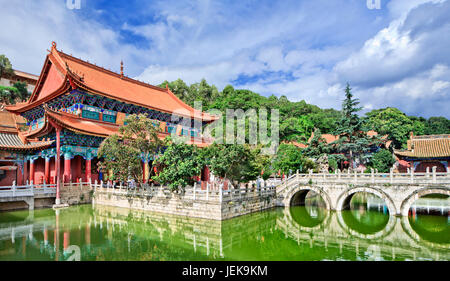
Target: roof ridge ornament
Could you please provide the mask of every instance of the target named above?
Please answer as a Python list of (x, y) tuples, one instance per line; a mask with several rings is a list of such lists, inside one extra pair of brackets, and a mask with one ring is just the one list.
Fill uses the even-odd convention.
[(124, 70), (123, 60), (121, 60), (121, 74), (120, 72), (121, 76), (121, 80), (122, 79), (124, 78), (124, 74), (123, 70)]

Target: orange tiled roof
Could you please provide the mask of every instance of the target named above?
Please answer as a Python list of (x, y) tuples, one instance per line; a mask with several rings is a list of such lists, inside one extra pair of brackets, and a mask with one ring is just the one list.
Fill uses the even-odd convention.
[(14, 74), (17, 76), (32, 80), (35, 80), (37, 83), (37, 81), (39, 77), (39, 76), (25, 72), (17, 70), (14, 70)]
[[(322, 138), (326, 141), (327, 144), (329, 144), (335, 141), (339, 140), (340, 136), (336, 136), (331, 134), (322, 134), (321, 137)], [(389, 135), (385, 135), (381, 137), (381, 140), (385, 141), (384, 144), (386, 148), (390, 148), (389, 147), (392, 142), (393, 141), (387, 140), (388, 136)], [(375, 131), (372, 130), (367, 132), (367, 136), (371, 137), (376, 136), (379, 134)], [(299, 143), (296, 144), (292, 142), (290, 142), (298, 147), (304, 148), (308, 146), (308, 145), (303, 144)], [(314, 136), (314, 131), (311, 136), (308, 140), (308, 143), (310, 143)]]
[(308, 145), (294, 141), (289, 141), (291, 142), (283, 142), (287, 144), (291, 144), (299, 148), (307, 148), (308, 146)]
[(22, 117), (14, 114), (7, 111), (0, 111), (0, 150), (33, 150), (47, 147), (51, 145), (53, 141), (45, 141), (27, 140), (22, 134), (19, 130), (18, 125), (20, 123), (26, 123), (26, 120)]
[(393, 151), (398, 156), (408, 157), (415, 158), (433, 158), (450, 157), (450, 135), (431, 135), (427, 136), (412, 136), (411, 143), (411, 150), (401, 151)]
[(26, 121), (23, 117), (19, 116), (18, 116), (7, 111), (0, 111), (0, 132), (10, 132), (17, 133), (18, 131), (18, 123), (23, 123), (25, 125)]
[[(321, 138), (325, 139), (326, 143), (328, 144), (335, 141), (339, 139), (339, 136), (335, 136), (331, 134), (323, 134), (322, 133)], [(308, 143), (310, 143), (314, 136), (314, 131), (311, 136), (308, 140)]]
[(64, 53), (56, 49), (56, 43), (53, 43), (50, 53), (47, 57), (41, 75), (34, 91), (27, 104), (12, 106), (8, 106), (7, 109), (13, 111), (23, 111), (33, 107), (34, 104), (38, 105), (46, 102), (50, 99), (64, 93), (65, 89), (69, 83), (73, 87), (79, 87), (94, 93), (122, 101), (168, 113), (176, 113), (182, 116), (188, 116), (192, 118), (201, 118), (205, 121), (209, 121), (216, 120), (218, 117), (210, 115), (206, 113), (198, 112), (175, 96), (168, 88), (165, 89), (141, 82), (108, 70)]
[(59, 125), (75, 132), (83, 134), (105, 137), (118, 133), (119, 125), (104, 122), (100, 121), (96, 121), (83, 118), (79, 118), (72, 114), (61, 112), (57, 112), (47, 109), (46, 112), (46, 116), (51, 119)]

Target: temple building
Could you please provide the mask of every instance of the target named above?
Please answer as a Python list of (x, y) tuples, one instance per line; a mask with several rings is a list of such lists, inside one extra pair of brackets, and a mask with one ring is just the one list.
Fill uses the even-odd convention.
[(0, 186), (10, 186), (14, 181), (18, 185), (24, 184), (27, 180), (27, 155), (42, 149), (48, 148), (53, 142), (43, 142), (32, 139), (26, 140), (21, 133), (21, 129), (23, 129), (26, 121), (21, 117), (3, 110), (4, 111), (0, 111)]
[(27, 89), (29, 92), (33, 92), (39, 78), (38, 76), (32, 74), (17, 70), (13, 70), (11, 74), (7, 73), (3, 75), (4, 76), (0, 78), (0, 85), (3, 86), (12, 86), (17, 82), (22, 82), (27, 84)]
[(435, 165), (436, 167), (436, 172), (447, 172), (447, 170), (450, 165), (450, 135), (435, 135), (415, 136), (411, 132), (410, 138), (407, 142), (407, 150), (395, 150), (394, 153), (398, 161), (397, 166), (398, 172), (407, 172), (408, 168), (411, 169), (413, 168), (414, 172), (426, 172), (428, 167), (430, 172)]
[[(201, 135), (201, 127), (217, 119), (217, 117), (198, 111), (181, 101), (167, 88), (161, 88), (126, 77), (123, 73), (123, 63), (121, 63), (121, 73), (116, 73), (64, 53), (57, 49), (56, 43), (53, 42), (32, 95), (27, 102), (6, 106), (6, 110), (25, 120), (27, 126), (25, 131), (20, 131), (17, 127), (10, 132), (11, 141), (0, 139), (0, 147), (10, 144), (10, 157), (24, 164), (16, 164), (21, 170), (20, 175), (35, 183), (56, 183), (57, 173), (63, 182), (76, 181), (100, 180), (104, 177), (97, 167), (98, 160), (97, 153), (101, 142), (107, 137), (118, 132), (119, 126), (123, 125), (127, 114), (146, 114), (160, 130), (159, 137), (163, 139), (173, 133), (187, 138), (188, 142), (200, 146), (207, 146), (213, 141)], [(151, 155), (142, 157), (144, 171), (143, 180), (147, 181), (150, 177), (150, 166), (153, 159)], [(60, 161), (59, 156), (65, 160)]]

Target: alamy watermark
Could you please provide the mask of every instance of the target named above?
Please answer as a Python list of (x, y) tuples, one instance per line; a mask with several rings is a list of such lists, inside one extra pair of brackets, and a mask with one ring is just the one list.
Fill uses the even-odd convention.
[(67, 8), (72, 10), (75, 9), (81, 9), (81, 0), (66, 0), (66, 6)]
[[(200, 134), (192, 140), (193, 144), (199, 144), (203, 142), (209, 142), (213, 141), (218, 144), (241, 144), (262, 145), (262, 154), (274, 154), (279, 144), (279, 109), (271, 109), (270, 112), (264, 107), (257, 109), (252, 108), (245, 111), (242, 109), (226, 109), (224, 114), (220, 111), (216, 109), (209, 110), (205, 113), (202, 112), (202, 102), (194, 102), (194, 116), (191, 116), (191, 112), (186, 109), (182, 109), (174, 111), (171, 117), (170, 123), (177, 124), (176, 129), (170, 132), (175, 143), (190, 142), (192, 136), (186, 128), (192, 128)], [(209, 123), (206, 126), (203, 122)]]
[(381, 9), (381, 0), (367, 0), (366, 5), (367, 3), (367, 8), (372, 10), (375, 9)]
[(70, 245), (64, 252), (67, 256), (66, 262), (67, 261), (81, 261), (81, 250), (79, 246), (75, 245)]

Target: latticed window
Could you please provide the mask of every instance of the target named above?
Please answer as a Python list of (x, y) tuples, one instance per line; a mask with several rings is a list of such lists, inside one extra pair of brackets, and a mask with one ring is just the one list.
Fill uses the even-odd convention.
[(103, 121), (107, 122), (116, 123), (116, 117), (115, 115), (103, 114)]
[(89, 110), (83, 110), (82, 115), (83, 118), (93, 119), (95, 120), (99, 120), (99, 114), (98, 112), (94, 112)]

